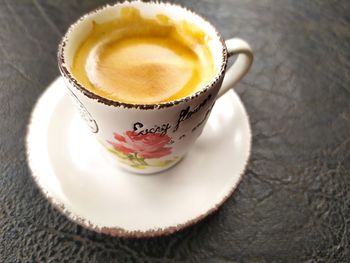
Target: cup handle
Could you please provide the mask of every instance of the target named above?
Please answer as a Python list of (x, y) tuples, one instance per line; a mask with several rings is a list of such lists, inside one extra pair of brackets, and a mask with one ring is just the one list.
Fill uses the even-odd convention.
[(245, 41), (241, 39), (237, 38), (233, 38), (225, 41), (227, 47), (228, 53), (228, 58), (234, 55), (238, 55), (237, 59), (231, 67), (227, 70), (221, 87), (217, 96), (217, 98), (221, 97), (224, 94), (231, 88), (240, 80), (244, 77), (249, 70), (252, 64), (253, 60), (253, 53), (251, 48), (249, 44)]

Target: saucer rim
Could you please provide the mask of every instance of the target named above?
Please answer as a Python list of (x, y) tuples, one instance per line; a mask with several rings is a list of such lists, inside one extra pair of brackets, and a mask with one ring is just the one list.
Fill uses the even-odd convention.
[(130, 231), (118, 226), (113, 227), (99, 226), (93, 223), (88, 219), (80, 216), (66, 208), (66, 206), (61, 202), (55, 199), (45, 187), (40, 182), (38, 173), (31, 157), (30, 145), (32, 145), (30, 140), (34, 117), (35, 114), (41, 101), (43, 101), (52, 86), (62, 78), (58, 77), (50, 83), (38, 98), (31, 112), (26, 130), (25, 142), (27, 166), (29, 169), (29, 173), (40, 191), (53, 207), (72, 222), (77, 224), (89, 230), (99, 233), (109, 235), (114, 237), (137, 238), (145, 238), (169, 235), (194, 225), (215, 212), (231, 197), (241, 182), (244, 175), (245, 175), (251, 155), (252, 143), (252, 133), (249, 116), (245, 108), (243, 103), (238, 95), (233, 89), (232, 91), (237, 97), (248, 123), (248, 136), (249, 138), (248, 151), (244, 166), (235, 184), (233, 184), (228, 194), (223, 197), (221, 201), (217, 203), (205, 212), (183, 223), (163, 228), (151, 229), (145, 231), (139, 230)]

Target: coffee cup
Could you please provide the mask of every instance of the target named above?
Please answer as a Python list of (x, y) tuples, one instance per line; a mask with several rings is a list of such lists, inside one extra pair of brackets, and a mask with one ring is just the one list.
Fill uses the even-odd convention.
[[(217, 99), (229, 90), (248, 72), (253, 60), (253, 53), (248, 43), (243, 40), (236, 38), (225, 41), (214, 27), (204, 18), (190, 10), (175, 4), (167, 3), (133, 1), (104, 6), (83, 16), (68, 29), (60, 44), (58, 51), (58, 66), (68, 90), (81, 115), (96, 138), (108, 153), (108, 158), (115, 160), (122, 167), (129, 171), (144, 174), (160, 172), (173, 166), (183, 158), (193, 145), (201, 133)], [(132, 43), (133, 50), (128, 46), (130, 53), (126, 53), (107, 61), (116, 61), (119, 70), (110, 73), (120, 78), (114, 78), (112, 82), (102, 82), (101, 92), (94, 89), (94, 85), (90, 85), (90, 81), (84, 82), (74, 72), (76, 56), (83, 44), (97, 25), (109, 25), (121, 19), (125, 10), (132, 10), (138, 14), (137, 19), (144, 19), (142, 23), (138, 20), (138, 25), (144, 25), (149, 22), (150, 32), (152, 32), (152, 23), (160, 22), (160, 26), (173, 27), (169, 32), (181, 31), (190, 42), (186, 42), (185, 47), (194, 45), (185, 34), (191, 34), (202, 41), (203, 47), (210, 52), (210, 58), (205, 56), (209, 61), (200, 62), (202, 66), (199, 73), (206, 72), (196, 79), (198, 84), (196, 89), (189, 89), (183, 96), (159, 93), (152, 102), (152, 95), (143, 101), (143, 97), (149, 94), (149, 90), (137, 92), (138, 86), (145, 90), (144, 78), (152, 76), (152, 85), (161, 91), (169, 92), (168, 86), (178, 90), (186, 82), (193, 81), (194, 72), (198, 69), (198, 65), (192, 68), (187, 65), (195, 65), (192, 58), (186, 61), (178, 57), (181, 52), (171, 52), (172, 44), (165, 46), (163, 39), (155, 50), (154, 43), (150, 46), (143, 41), (141, 46), (139, 42), (125, 40)], [(144, 74), (150, 71), (143, 63), (135, 72), (136, 67), (127, 59), (125, 64), (123, 57), (130, 58), (135, 57), (134, 61), (145, 61), (157, 70)], [(112, 90), (115, 84), (122, 91), (114, 98), (110, 93), (103, 93), (108, 84)], [(117, 23), (126, 34), (130, 33), (128, 23), (132, 23), (129, 15), (123, 23)], [(237, 54), (236, 62), (226, 71), (228, 58)], [(160, 62), (156, 55), (152, 55), (153, 49), (155, 54), (171, 54), (166, 59)], [(109, 79), (108, 71), (101, 71), (101, 76)], [(162, 63), (168, 63), (171, 59), (171, 67), (162, 68)], [(140, 46), (151, 51), (147, 52), (139, 52)], [(206, 71), (211, 65), (213, 69), (211, 75)], [(96, 64), (95, 69), (99, 68), (99, 64), (94, 62), (88, 68)], [(133, 86), (129, 86), (129, 80), (133, 80)], [(119, 94), (127, 94), (120, 99)], [(154, 77), (159, 79), (154, 83)], [(153, 30), (158, 34), (160, 30)], [(104, 61), (99, 57), (97, 61)], [(86, 57), (82, 61), (89, 61)], [(204, 75), (209, 77), (204, 80)], [(100, 68), (105, 68), (104, 64)]]

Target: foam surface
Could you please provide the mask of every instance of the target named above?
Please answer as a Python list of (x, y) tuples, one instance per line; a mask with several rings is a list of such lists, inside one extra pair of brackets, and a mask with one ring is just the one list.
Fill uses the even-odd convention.
[[(171, 97), (193, 82), (200, 82), (198, 71), (200, 67), (200, 62), (197, 56), (185, 47), (179, 48), (179, 46), (172, 48), (177, 43), (170, 40), (165, 41), (160, 38), (130, 38), (112, 43), (102, 45), (90, 52), (85, 68), (89, 79), (93, 85), (114, 97), (118, 98), (123, 101), (150, 103), (157, 101), (163, 101)], [(179, 52), (175, 52), (176, 48)]]

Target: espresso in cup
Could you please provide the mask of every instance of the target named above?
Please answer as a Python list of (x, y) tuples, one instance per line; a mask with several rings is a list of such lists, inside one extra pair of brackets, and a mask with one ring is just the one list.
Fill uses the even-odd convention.
[[(108, 160), (131, 172), (147, 174), (163, 171), (175, 165), (185, 156), (202, 132), (216, 100), (230, 89), (248, 72), (253, 60), (253, 53), (248, 43), (238, 38), (232, 38), (225, 42), (216, 29), (206, 20), (192, 11), (172, 3), (135, 1), (126, 1), (97, 9), (85, 15), (71, 26), (63, 38), (58, 51), (58, 65), (69, 92), (79, 112), (98, 141), (107, 151), (102, 151)], [(237, 55), (235, 62), (227, 69), (228, 57)], [(215, 128), (220, 129), (220, 119)]]
[(102, 23), (94, 23), (91, 31), (76, 51), (71, 69), (74, 76), (84, 87), (93, 93), (108, 99), (121, 102), (135, 104), (152, 104), (172, 101), (186, 97), (198, 91), (210, 81), (215, 73), (213, 58), (207, 43), (210, 39), (206, 33), (195, 25), (185, 21), (174, 21), (162, 13), (152, 18), (146, 18), (141, 15), (138, 9), (131, 7), (123, 7), (120, 12), (120, 16), (114, 20)]

